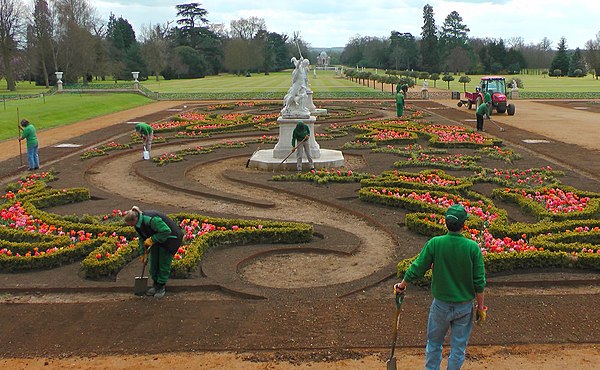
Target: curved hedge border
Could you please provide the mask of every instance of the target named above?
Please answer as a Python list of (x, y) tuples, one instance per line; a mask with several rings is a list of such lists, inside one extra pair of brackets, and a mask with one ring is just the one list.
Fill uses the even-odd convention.
[[(472, 187), (473, 183), (467, 179), (463, 179), (448, 175), (443, 170), (425, 170), (418, 173), (408, 172), (402, 172), (395, 170), (384, 172), (374, 178), (368, 178), (361, 180), (361, 187), (372, 187), (376, 186), (383, 187), (392, 187), (407, 188), (429, 190), (444, 190), (456, 192), (463, 191)], [(436, 176), (444, 180), (456, 182), (456, 184), (445, 186), (436, 185), (419, 182), (405, 181), (399, 178), (404, 177), (418, 178), (421, 176), (429, 177)]]
[[(556, 189), (560, 189), (566, 192), (572, 192), (578, 196), (589, 197), (590, 199), (584, 210), (565, 213), (556, 213), (546, 210), (542, 204), (526, 197), (519, 193), (511, 192), (511, 189), (494, 189), (492, 192), (492, 197), (515, 203), (525, 211), (535, 216), (540, 220), (547, 218), (554, 221), (559, 221), (571, 219), (588, 219), (597, 217), (600, 213), (600, 194), (592, 192), (587, 192), (568, 187), (556, 187)], [(524, 192), (527, 194), (533, 194), (547, 190), (547, 186), (542, 189), (534, 190), (516, 189), (512, 189), (513, 191)]]

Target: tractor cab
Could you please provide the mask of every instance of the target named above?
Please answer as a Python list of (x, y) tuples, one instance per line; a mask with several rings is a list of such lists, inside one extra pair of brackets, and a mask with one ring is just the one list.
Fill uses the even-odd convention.
[(489, 91), (492, 96), (497, 93), (501, 94), (506, 95), (506, 85), (504, 77), (490, 76), (488, 77), (483, 77), (480, 82), (481, 91), (485, 92), (484, 93)]

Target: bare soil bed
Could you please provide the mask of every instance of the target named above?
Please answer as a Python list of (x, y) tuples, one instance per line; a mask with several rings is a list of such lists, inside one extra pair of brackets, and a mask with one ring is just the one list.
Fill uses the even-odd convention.
[[(109, 140), (128, 142), (132, 121), (157, 121), (194, 104), (178, 103), (149, 114), (142, 108), (111, 117), (111, 123), (74, 138), (67, 127), (50, 132), (56, 142), (79, 142), (83, 148), (41, 148), (42, 167), (58, 169), (59, 177), (53, 188), (84, 186), (91, 190), (91, 201), (50, 209), (57, 214), (102, 214), (136, 205), (171, 212), (188, 211), (215, 217), (273, 219), (311, 223), (316, 231), (312, 242), (302, 245), (266, 245), (220, 248), (208, 252), (196, 276), (170, 281), (166, 298), (159, 300), (133, 297), (133, 277), (139, 274), (140, 262), (132, 262), (112, 281), (90, 281), (80, 277), (78, 263), (46, 271), (0, 275), (0, 311), (3, 345), (0, 349), (0, 365), (7, 368), (223, 368), (256, 369), (337, 368), (360, 369), (384, 368), (391, 338), (394, 310), (391, 292), (397, 260), (414, 256), (428, 238), (409, 232), (403, 223), (406, 210), (382, 207), (359, 201), (356, 195), (359, 185), (271, 181), (272, 173), (244, 168), (256, 145), (238, 149), (224, 149), (161, 167), (140, 160), (139, 148), (112, 154), (104, 158), (80, 161), (81, 150)], [(465, 369), (555, 369), (562, 368), (593, 369), (599, 359), (600, 323), (593, 307), (599, 307), (598, 274), (574, 271), (540, 270), (490, 276), (487, 296), (491, 319), (486, 326), (475, 328)], [(566, 172), (562, 183), (584, 190), (598, 190), (598, 149), (585, 148), (551, 139), (548, 144), (527, 144), (524, 139), (546, 137), (527, 130), (516, 114), (503, 133), (487, 125), (488, 134), (499, 137), (524, 156), (514, 165), (523, 168), (550, 166)], [(399, 368), (422, 368), (429, 291), (412, 287), (404, 304), (397, 353)], [(344, 150), (348, 170), (373, 173), (391, 169), (396, 156), (361, 150)], [(474, 126), (474, 113), (429, 101), (413, 101), (411, 109), (425, 110), (433, 122)], [(348, 106), (368, 113), (344, 121), (391, 116), (394, 112), (393, 102), (321, 102), (334, 113)], [(220, 139), (256, 138), (263, 132), (250, 131), (188, 142), (176, 141), (154, 146), (154, 153), (170, 152), (187, 145), (206, 145)], [(17, 173), (18, 157), (4, 160), (0, 174), (6, 183)], [(514, 221), (533, 222), (531, 217), (510, 204), (500, 204)], [(320, 142), (322, 148), (336, 149), (354, 138), (350, 135)], [(560, 134), (563, 122), (553, 122), (551, 109), (568, 109), (561, 106), (549, 106), (547, 126)], [(483, 158), (483, 167), (511, 167), (499, 161)], [(333, 117), (317, 120), (317, 133), (337, 119)], [(470, 154), (474, 151), (455, 148), (450, 152)], [(598, 119), (597, 112), (589, 110), (589, 119)], [(485, 196), (492, 188), (477, 188)], [(465, 171), (446, 171), (459, 177)], [(42, 147), (46, 136), (40, 135)]]

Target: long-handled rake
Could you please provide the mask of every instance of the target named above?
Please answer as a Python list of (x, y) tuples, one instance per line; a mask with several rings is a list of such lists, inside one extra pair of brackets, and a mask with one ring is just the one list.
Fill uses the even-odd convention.
[(298, 143), (297, 144), (297, 145), (292, 148), (292, 149), (288, 154), (278, 165), (273, 168), (273, 173), (274, 173), (276, 169), (280, 166), (291, 156), (294, 151), (307, 140), (307, 138), (306, 136), (303, 140)]
[(246, 163), (246, 166), (244, 167), (248, 168), (251, 160), (254, 155), (259, 151), (261, 147), (264, 143), (265, 142), (261, 142), (258, 147), (248, 159)]
[(504, 132), (505, 130), (505, 129), (497, 124), (494, 120), (490, 119), (489, 120), (490, 122), (496, 126), (499, 130), (499, 131)]
[(19, 150), (19, 158), (20, 164), (19, 169), (26, 167), (23, 163), (23, 157), (21, 141), (20, 139), (22, 134), (22, 129), (20, 123), (20, 118), (19, 109), (17, 106), (17, 119), (18, 135), (17, 140), (18, 138)]

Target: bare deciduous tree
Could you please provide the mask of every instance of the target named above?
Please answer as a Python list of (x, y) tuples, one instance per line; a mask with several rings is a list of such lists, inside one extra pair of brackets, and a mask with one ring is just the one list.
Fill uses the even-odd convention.
[(600, 30), (596, 35), (596, 39), (588, 40), (585, 45), (586, 50), (585, 51), (585, 58), (587, 62), (590, 67), (590, 69), (594, 70), (595, 77), (598, 81), (598, 76), (600, 73)]
[(148, 66), (151, 73), (155, 75), (157, 82), (159, 79), (160, 72), (168, 65), (168, 45), (167, 36), (170, 26), (170, 22), (168, 22), (164, 25), (150, 25), (142, 29), (142, 54), (146, 60)]
[(254, 17), (254, 16), (247, 19), (243, 18), (236, 20), (232, 20), (230, 23), (231, 30), (230, 33), (232, 38), (240, 38), (246, 40), (251, 40), (255, 38), (260, 31), (265, 31), (266, 29), (265, 20), (262, 18)]
[(13, 59), (16, 55), (19, 43), (21, 40), (23, 29), (22, 17), (23, 13), (23, 4), (18, 0), (0, 0), (0, 56), (2, 57), (4, 73), (7, 83), (7, 89), (10, 91), (16, 91), (16, 81), (12, 65)]

